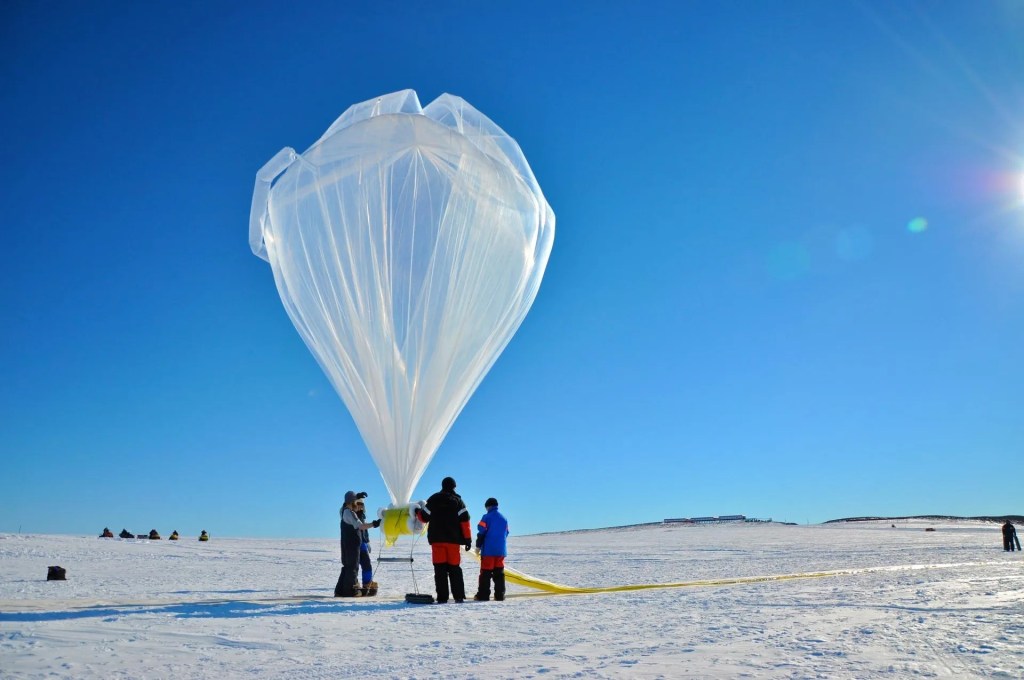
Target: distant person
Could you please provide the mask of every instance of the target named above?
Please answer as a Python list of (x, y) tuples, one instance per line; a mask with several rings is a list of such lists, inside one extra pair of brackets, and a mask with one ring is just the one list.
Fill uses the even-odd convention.
[(209, 536), (206, 530), (202, 530), (200, 536), (198, 537), (198, 541), (205, 542), (209, 540)]
[[(373, 579), (373, 575), (372, 562), (370, 557), (371, 549), (369, 531), (368, 529), (361, 529), (361, 542), (359, 558), (360, 572), (360, 581), (362, 588), (362, 595), (367, 596), (373, 596), (377, 594), (378, 589), (378, 585)], [(364, 499), (358, 498), (355, 503), (356, 513), (359, 520), (365, 524), (366, 520), (365, 504)]]
[(169, 537), (169, 540), (179, 540), (179, 535), (177, 531), (175, 530), (174, 529)]
[(148, 538), (151, 540), (161, 540), (161, 538), (158, 532), (154, 529), (152, 529), (149, 533)]
[(465, 588), (463, 574), (460, 565), (460, 546), (464, 546), (466, 551), (472, 550), (469, 512), (460, 496), (455, 492), (456, 482), (452, 477), (445, 477), (442, 481), (441, 490), (430, 497), (422, 508), (416, 509), (417, 518), (428, 525), (427, 536), (431, 549), (437, 599), (437, 603), (447, 603), (450, 593), (455, 602), (460, 603), (465, 600)]
[(366, 497), (366, 492), (356, 493), (352, 491), (346, 491), (344, 498), (344, 502), (339, 512), (340, 516), (340, 540), (342, 569), (334, 593), (335, 597), (358, 597), (363, 595), (362, 589), (356, 587), (362, 541), (363, 530), (379, 527), (380, 523), (379, 518), (370, 523), (362, 522), (356, 513), (356, 502)]
[(129, 532), (125, 529), (122, 529), (122, 530), (119, 535), (120, 538), (125, 539), (134, 539), (135, 535)]
[(1014, 526), (1008, 519), (1002, 527), (1002, 531), (1004, 551), (1014, 551), (1014, 549), (1020, 550), (1020, 543)]
[(105, 527), (103, 531), (100, 536), (102, 538), (110, 538), (115, 536), (113, 534), (109, 528)]
[(509, 533), (507, 519), (499, 512), (497, 500), (492, 497), (485, 501), (486, 513), (477, 525), (477, 533), (476, 546), (480, 553), (481, 563), (478, 591), (474, 597), (475, 601), (487, 601), (490, 597), (490, 587), (492, 579), (494, 583), (494, 599), (498, 601), (505, 600), (505, 585), (504, 562), (507, 552), (507, 537)]

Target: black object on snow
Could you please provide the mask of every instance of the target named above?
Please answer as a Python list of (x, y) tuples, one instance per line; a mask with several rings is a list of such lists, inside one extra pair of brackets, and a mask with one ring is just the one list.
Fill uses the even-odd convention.
[(48, 566), (47, 581), (56, 580), (66, 580), (66, 570), (59, 566)]

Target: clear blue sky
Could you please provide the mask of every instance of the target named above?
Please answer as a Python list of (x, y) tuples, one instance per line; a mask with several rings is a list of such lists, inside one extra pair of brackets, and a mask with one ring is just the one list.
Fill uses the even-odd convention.
[(284, 313), (269, 266), (249, 252), (248, 215), (256, 171), (282, 147), (307, 148), (348, 105), (403, 88), (415, 88), (424, 104), (446, 91), (463, 97), (518, 139), (558, 219), (554, 250), (535, 306), (445, 440), (416, 491), (425, 498), (452, 474), (476, 517), (486, 496), (497, 496), (517, 533), (626, 524), (670, 517), (737, 513), (803, 523), (857, 514), (1024, 513), (1024, 5), (1018, 2), (655, 2), (651, 3), (8, 3), (0, 9), (0, 116), (2, 120), (0, 318), (0, 531), (96, 533), (104, 527), (246, 536), (333, 536), (344, 490), (368, 490), (372, 507), (388, 496), (350, 417)]

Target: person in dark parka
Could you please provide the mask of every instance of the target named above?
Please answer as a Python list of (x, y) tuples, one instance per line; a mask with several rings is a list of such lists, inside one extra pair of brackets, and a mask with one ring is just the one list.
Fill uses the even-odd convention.
[(340, 540), (342, 569), (334, 593), (335, 597), (354, 597), (362, 595), (362, 590), (357, 591), (356, 584), (363, 530), (379, 526), (379, 519), (371, 523), (361, 522), (356, 513), (356, 501), (367, 496), (365, 492), (356, 493), (352, 491), (346, 491), (344, 498), (344, 503), (340, 510)]
[(505, 596), (504, 560), (507, 554), (507, 537), (509, 533), (507, 519), (498, 511), (498, 501), (492, 497), (485, 501), (486, 513), (478, 523), (476, 545), (481, 558), (481, 568), (478, 591), (473, 599), (479, 601), (487, 601), (490, 597), (490, 585), (493, 578), (495, 600), (502, 601)]
[(1008, 519), (1002, 527), (1002, 531), (1004, 551), (1014, 551), (1016, 544), (1016, 549), (1020, 550), (1020, 544), (1014, 526)]
[(461, 497), (455, 492), (456, 482), (452, 477), (444, 477), (441, 490), (429, 497), (424, 506), (416, 510), (417, 518), (428, 525), (427, 534), (428, 542), (431, 546), (437, 602), (444, 603), (448, 601), (450, 593), (455, 602), (463, 602), (465, 598), (465, 588), (463, 574), (461, 569), (459, 547), (463, 545), (467, 552), (472, 548), (469, 513)]

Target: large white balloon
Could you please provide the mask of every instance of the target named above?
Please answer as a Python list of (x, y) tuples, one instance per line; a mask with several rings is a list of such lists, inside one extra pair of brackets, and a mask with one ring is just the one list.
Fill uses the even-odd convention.
[(459, 413), (522, 322), (537, 293), (552, 247), (555, 219), (519, 146), (499, 127), (459, 97), (444, 94), (424, 108), (410, 89), (351, 106), (304, 154), (286, 147), (258, 172), (250, 221), (250, 243), (254, 253), (270, 262), (280, 296), (290, 318), (348, 408), (384, 480), (395, 504), (408, 502), (417, 483)]

